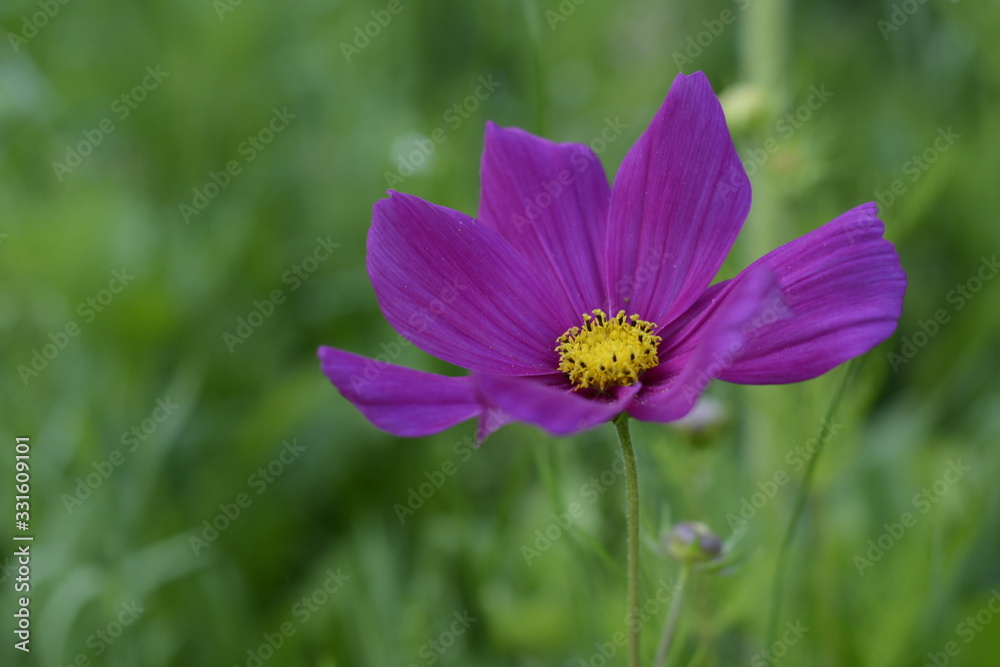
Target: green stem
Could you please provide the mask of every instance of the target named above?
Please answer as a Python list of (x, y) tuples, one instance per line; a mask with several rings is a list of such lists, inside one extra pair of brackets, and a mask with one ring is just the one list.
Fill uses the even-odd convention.
[(522, 7), (528, 31), (528, 35), (532, 45), (531, 54), (531, 66), (533, 73), (533, 78), (535, 101), (535, 132), (540, 136), (547, 136), (547, 103), (545, 73), (542, 61), (541, 45), (542, 39), (538, 4), (537, 0), (523, 0)]
[(665, 667), (678, 621), (685, 586), (691, 570), (690, 565), (685, 563), (681, 568), (678, 581), (668, 614), (655, 661), (655, 667)]
[(741, 21), (742, 32), (739, 48), (740, 62), (744, 80), (755, 85), (765, 92), (768, 102), (772, 109), (782, 109), (788, 101), (788, 91), (790, 0), (751, 0), (745, 7)]
[[(777, 632), (783, 598), (784, 581), (787, 568), (787, 559), (799, 519), (804, 510), (817, 463), (827, 443), (821, 438), (823, 444), (809, 460), (793, 509), (792, 514), (779, 551), (772, 595), (770, 616), (768, 625), (767, 646), (773, 645)], [(828, 429), (841, 401), (845, 389), (859, 364), (856, 360), (851, 360), (831, 401), (824, 419), (821, 423), (823, 429)]]
[(627, 616), (629, 628), (629, 667), (640, 667), (640, 648), (641, 628), (637, 620), (639, 616), (639, 517), (638, 482), (634, 455), (630, 433), (627, 413), (621, 413), (614, 421), (620, 443), (625, 470), (626, 482), (627, 557)]

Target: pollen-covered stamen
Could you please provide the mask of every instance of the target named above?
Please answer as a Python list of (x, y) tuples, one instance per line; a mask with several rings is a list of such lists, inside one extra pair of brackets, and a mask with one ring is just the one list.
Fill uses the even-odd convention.
[(593, 311), (593, 315), (583, 314), (583, 327), (573, 327), (558, 339), (559, 344), (556, 350), (560, 355), (559, 370), (566, 374), (575, 388), (593, 388), (604, 390), (612, 386), (635, 384), (641, 372), (659, 365), (657, 353), (661, 338), (653, 334), (655, 324), (639, 319), (638, 314), (627, 318), (624, 311), (620, 311), (613, 319), (608, 319), (604, 312), (598, 309)]

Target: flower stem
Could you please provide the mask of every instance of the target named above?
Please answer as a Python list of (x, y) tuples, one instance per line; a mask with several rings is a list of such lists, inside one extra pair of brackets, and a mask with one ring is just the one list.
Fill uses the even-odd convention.
[(639, 514), (638, 481), (627, 413), (621, 413), (614, 421), (620, 444), (625, 469), (626, 485), (627, 555), (627, 615), (629, 630), (629, 667), (640, 667), (640, 648), (641, 628), (638, 622), (639, 598)]
[(541, 49), (542, 39), (539, 17), (538, 0), (522, 0), (522, 7), (532, 48), (531, 53), (531, 66), (533, 73), (533, 77), (535, 101), (535, 113), (534, 130), (540, 136), (547, 136), (547, 104), (545, 71), (543, 66)]
[(685, 586), (691, 570), (690, 565), (685, 563), (681, 568), (674, 594), (656, 656), (655, 667), (665, 667), (669, 652), (676, 629)]
[(755, 0), (746, 5), (741, 23), (743, 31), (741, 35), (739, 59), (745, 80), (757, 86), (765, 92), (769, 104), (775, 109), (782, 109), (788, 102), (787, 86), (789, 63), (789, 45), (790, 0)]

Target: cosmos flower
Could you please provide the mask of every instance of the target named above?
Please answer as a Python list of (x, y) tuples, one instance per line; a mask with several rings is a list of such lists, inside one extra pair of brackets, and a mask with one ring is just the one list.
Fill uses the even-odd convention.
[(319, 348), (322, 369), (339, 391), (379, 428), (404, 437), (436, 433), (468, 419), (479, 418), (478, 439), (513, 420), (533, 423), (558, 436), (600, 425), (624, 412), (640, 420), (667, 422), (684, 417), (712, 379), (744, 384), (777, 384), (809, 380), (869, 350), (892, 334), (900, 314), (907, 280), (893, 246), (885, 240), (875, 204), (864, 204), (764, 256), (733, 278), (712, 284), (748, 214), (751, 198), (749, 180), (734, 147), (720, 105), (705, 75), (677, 76), (662, 107), (625, 158), (611, 187), (596, 155), (587, 145), (549, 142), (519, 129), (487, 125), (481, 168), (481, 199), (477, 218), (396, 191), (374, 205), (366, 266), (381, 309), (401, 339), (470, 373), (454, 377), (413, 370), (389, 363), (328, 347)]

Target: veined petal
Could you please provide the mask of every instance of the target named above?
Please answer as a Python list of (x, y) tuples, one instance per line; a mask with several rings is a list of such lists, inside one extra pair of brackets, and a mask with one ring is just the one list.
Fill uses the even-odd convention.
[(686, 416), (712, 379), (717, 378), (739, 357), (746, 345), (755, 320), (768, 308), (772, 308), (781, 301), (775, 278), (767, 268), (759, 267), (747, 273), (746, 278), (723, 287), (699, 304), (697, 314), (686, 319), (678, 328), (666, 332), (661, 346), (663, 363), (640, 378), (647, 388), (638, 395), (628, 409), (630, 415), (640, 420), (668, 422)]
[(684, 312), (711, 283), (728, 253), (748, 213), (751, 197), (749, 181), (734, 147), (720, 104), (703, 72), (677, 76), (664, 103), (639, 141), (630, 149), (616, 177), (612, 190), (608, 234), (607, 273), (611, 312), (620, 308), (662, 325)]
[(577, 316), (606, 305), (603, 272), (605, 235), (610, 194), (607, 178), (597, 157), (588, 146), (570, 143), (556, 144), (516, 128), (502, 128), (487, 122), (481, 169), (481, 197), (478, 219), (497, 230), (536, 270), (543, 282), (538, 288), (555, 298), (561, 298)]
[(444, 360), (475, 371), (515, 375), (553, 372), (558, 363), (554, 342), (580, 315), (562, 311), (551, 303), (551, 296), (537, 289), (541, 281), (533, 268), (492, 228), (458, 212), (431, 204), (413, 196), (392, 192), (390, 198), (376, 202), (368, 242), (368, 271), (383, 313), (397, 331), (425, 351)]
[[(751, 333), (745, 352), (719, 375), (725, 381), (750, 384), (772, 384), (798, 382), (813, 378), (856, 356), (863, 354), (890, 336), (896, 329), (907, 281), (894, 246), (883, 238), (884, 225), (877, 216), (877, 205), (869, 203), (848, 211), (825, 225), (775, 250), (751, 265), (747, 271), (763, 265), (776, 275), (779, 287), (792, 312), (792, 316), (772, 322), (765, 320)], [(733, 281), (742, 280), (740, 273)]]
[(561, 376), (531, 377), (507, 377), (478, 374), (474, 376), (474, 382), (484, 401), (517, 420), (536, 424), (556, 436), (568, 435), (592, 428), (613, 418), (624, 411), (640, 388), (639, 384), (613, 388), (609, 396), (590, 397), (572, 390), (565, 383), (565, 378)]
[(448, 377), (406, 368), (324, 346), (318, 352), (323, 371), (342, 395), (352, 403), (377, 427), (398, 436), (415, 437), (440, 432), (456, 424), (480, 415), (484, 410), (474, 391), (470, 377)]

